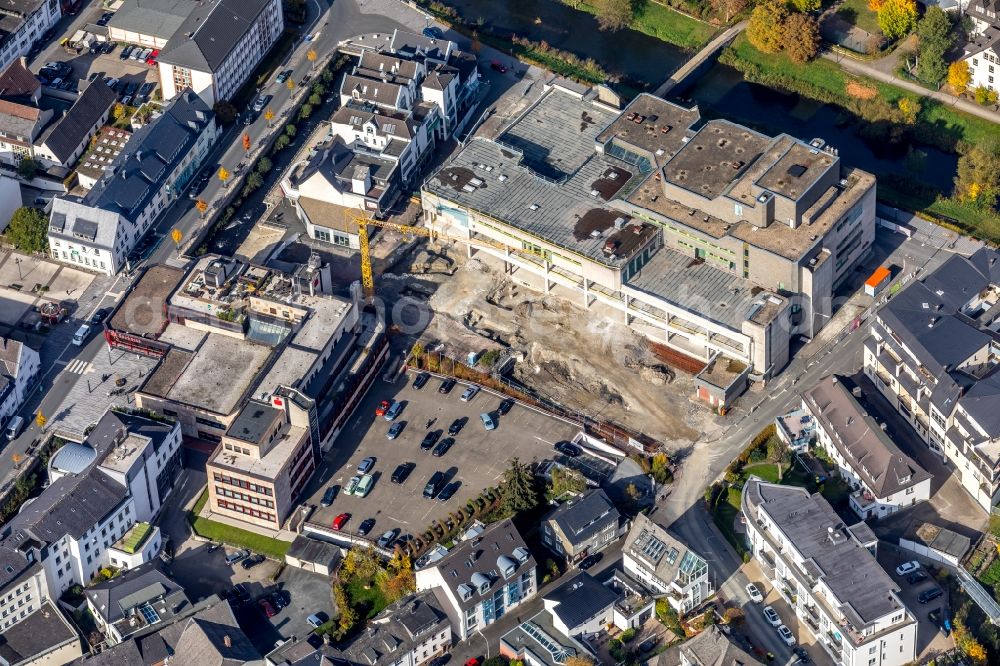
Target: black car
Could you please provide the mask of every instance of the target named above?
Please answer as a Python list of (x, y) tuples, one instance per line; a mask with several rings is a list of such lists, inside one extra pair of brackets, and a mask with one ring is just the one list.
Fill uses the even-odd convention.
[(919, 570), (909, 575), (906, 579), (909, 584), (915, 584), (927, 580), (928, 576), (925, 572)]
[(266, 558), (263, 555), (254, 553), (249, 557), (243, 560), (241, 564), (242, 568), (246, 569), (250, 569), (259, 564), (265, 561)]
[(411, 462), (404, 462), (397, 466), (391, 476), (391, 481), (396, 484), (403, 484), (409, 475), (415, 467), (415, 464)]
[(230, 603), (234, 603), (234, 605), (244, 605), (250, 602), (251, 598), (250, 594), (244, 584), (240, 583), (235, 586), (229, 594)]
[(578, 446), (566, 441), (559, 441), (554, 446), (555, 450), (569, 457), (576, 457), (581, 454), (581, 450)]
[(430, 376), (427, 372), (418, 374), (413, 383), (413, 388), (418, 390), (422, 388), (429, 380)]
[(125, 95), (130, 96), (134, 96), (139, 87), (138, 83), (133, 81), (128, 84), (125, 90)]
[(810, 656), (808, 652), (803, 646), (798, 646), (793, 649), (793, 653), (799, 658), (799, 663), (808, 663), (810, 660)]
[(332, 485), (327, 488), (321, 501), (321, 506), (326, 507), (330, 506), (336, 498), (340, 488), (339, 485)]
[(432, 449), (442, 435), (442, 431), (440, 429), (427, 432), (420, 445), (421, 450), (428, 450)]
[(445, 479), (445, 475), (441, 471), (436, 471), (429, 479), (423, 491), (423, 496), (428, 499), (433, 499), (437, 496), (441, 489)]
[(455, 441), (453, 437), (447, 437), (437, 444), (432, 453), (433, 457), (440, 457), (447, 453), (447, 451), (451, 448)]
[(368, 534), (374, 526), (376, 522), (374, 518), (370, 518), (364, 520), (359, 526), (357, 532), (359, 535), (364, 536)]
[(595, 565), (600, 562), (603, 557), (603, 553), (595, 553), (583, 559), (578, 565), (580, 569), (585, 571), (591, 568)]
[(461, 485), (461, 481), (453, 481), (445, 486), (440, 492), (436, 498), (441, 501), (446, 501), (453, 497)]
[(102, 323), (107, 317), (111, 310), (111, 308), (101, 308), (94, 312), (91, 318), (91, 325), (98, 325)]
[(455, 419), (448, 429), (449, 435), (457, 435), (462, 429), (468, 421), (468, 417), (460, 417), (462, 418)]
[(448, 394), (456, 384), (456, 380), (452, 378), (449, 378), (443, 381), (439, 389), (439, 393), (444, 394)]
[(928, 603), (933, 600), (939, 598), (943, 593), (940, 588), (934, 587), (936, 588), (922, 592), (918, 597), (918, 601), (920, 604), (924, 604)]
[(508, 413), (515, 403), (514, 399), (509, 398), (502, 400), (497, 409), (497, 413), (502, 416)]
[(286, 593), (282, 591), (275, 591), (270, 595), (271, 602), (275, 609), (279, 611), (288, 605), (288, 601), (286, 599)]

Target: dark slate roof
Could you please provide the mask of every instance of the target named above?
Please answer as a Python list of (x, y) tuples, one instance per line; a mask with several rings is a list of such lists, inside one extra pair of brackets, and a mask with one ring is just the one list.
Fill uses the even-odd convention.
[(323, 564), (325, 566), (331, 564), (341, 557), (340, 547), (334, 544), (314, 539), (299, 533), (295, 538), (287, 551), (286, 555), (306, 562)]
[(391, 51), (411, 58), (422, 57), (443, 62), (447, 61), (450, 44), (449, 40), (429, 38), (419, 34), (398, 29), (394, 31), (390, 46)]
[(0, 657), (4, 662), (15, 666), (20, 663), (42, 655), (70, 641), (78, 640), (78, 636), (50, 601), (45, 601), (38, 609), (0, 634)]
[(189, 14), (194, 4), (189, 0), (124, 0), (109, 22), (109, 26), (118, 29), (137, 32), (167, 40), (175, 34)]
[[(131, 609), (155, 600), (164, 599), (164, 604), (156, 603), (156, 609), (162, 621), (189, 607), (189, 602), (181, 586), (169, 577), (158, 559), (125, 572), (121, 575), (88, 588), (86, 594), (91, 603), (106, 622), (114, 623), (126, 617)], [(168, 608), (166, 617), (161, 611), (162, 606)]]
[(153, 663), (144, 660), (135, 641), (130, 639), (106, 649), (91, 657), (83, 656), (71, 664), (85, 664), (89, 666), (137, 666), (141, 664), (147, 665)]
[(38, 497), (22, 508), (20, 512), (10, 523), (32, 534), (37, 538), (48, 543), (56, 541), (69, 534), (75, 539), (80, 539), (84, 533), (105, 518), (126, 500), (126, 488), (99, 469), (94, 469), (82, 476), (69, 475), (57, 479)]
[(234, 49), (243, 36), (255, 26), (258, 17), (268, 4), (270, 0), (217, 0), (213, 2), (199, 3), (183, 22), (161, 51), (158, 59), (164, 63), (186, 67), (200, 71), (215, 72)]
[(54, 124), (42, 141), (62, 164), (67, 165), (73, 154), (87, 139), (88, 135), (106, 115), (116, 101), (118, 95), (108, 87), (103, 78), (98, 77), (83, 92), (76, 102), (62, 118)]
[(549, 610), (556, 615), (572, 633), (580, 625), (602, 612), (618, 600), (619, 595), (611, 589), (603, 585), (585, 571), (578, 571), (575, 575), (551, 592), (545, 595), (544, 600), (556, 604)]
[(328, 652), (331, 657), (366, 666), (376, 666), (392, 664), (430, 636), (438, 633), (450, 625), (448, 617), (437, 601), (433, 591), (420, 592), (395, 602), (372, 620), (366, 630), (357, 636), (347, 646)]
[(558, 524), (562, 532), (572, 544), (579, 545), (584, 543), (613, 522), (617, 525), (620, 519), (620, 515), (617, 509), (602, 489), (593, 489), (580, 496), (567, 501), (552, 511), (546, 518)]

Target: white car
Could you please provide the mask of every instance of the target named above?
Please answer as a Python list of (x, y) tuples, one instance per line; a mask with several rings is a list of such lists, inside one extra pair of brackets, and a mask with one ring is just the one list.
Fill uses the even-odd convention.
[(779, 627), (782, 623), (779, 616), (772, 606), (766, 606), (763, 610), (763, 614), (768, 623), (775, 627)]
[(307, 623), (315, 629), (318, 628), (324, 624), (323, 619), (316, 614), (310, 614), (306, 619)]
[(462, 394), (459, 399), (463, 402), (468, 402), (472, 400), (480, 389), (476, 386), (469, 386)]
[(795, 644), (795, 639), (788, 627), (782, 624), (777, 627), (777, 632), (782, 641), (787, 645), (791, 647)]
[(754, 583), (749, 583), (745, 589), (747, 594), (752, 601), (756, 603), (762, 603), (764, 600), (764, 598), (760, 591)]
[(916, 561), (909, 561), (903, 563), (896, 567), (895, 571), (898, 576), (905, 576), (916, 571), (920, 568), (920, 564)]

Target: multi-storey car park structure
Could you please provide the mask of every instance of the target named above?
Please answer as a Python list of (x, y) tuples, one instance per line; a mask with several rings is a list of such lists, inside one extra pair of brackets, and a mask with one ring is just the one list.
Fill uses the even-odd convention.
[(770, 137), (726, 121), (702, 121), (698, 109), (686, 109), (650, 95), (640, 95), (622, 112), (602, 104), (593, 92), (556, 79), (537, 101), (491, 140), (476, 137), (424, 183), (422, 200), (426, 223), (438, 233), (470, 241), (482, 254), (500, 259), (513, 280), (584, 304), (607, 306), (652, 339), (708, 364), (697, 380), (698, 396), (723, 408), (746, 387), (748, 379), (769, 380), (787, 364), (792, 334), (814, 336), (830, 317), (833, 291), (868, 254), (874, 239), (875, 177), (842, 164), (836, 151), (817, 138), (807, 143), (786, 135)]
[(1000, 353), (1000, 253), (986, 247), (967, 258), (954, 254), (932, 273), (903, 287), (873, 318), (870, 337), (865, 342), (865, 373), (930, 448), (951, 464), (958, 479), (979, 505), (988, 511), (1000, 501), (1000, 376), (997, 372)]
[(766, 483), (754, 477), (746, 483), (742, 496), (742, 510), (753, 555), (770, 583), (793, 608), (796, 616), (839, 666), (903, 666), (916, 658), (916, 620), (899, 599), (899, 588), (875, 560), (878, 538), (864, 522), (847, 527), (825, 499), (817, 493), (811, 495), (803, 488)]

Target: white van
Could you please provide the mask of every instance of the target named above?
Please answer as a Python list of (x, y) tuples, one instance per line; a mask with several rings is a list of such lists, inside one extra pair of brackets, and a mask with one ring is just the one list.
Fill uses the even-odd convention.
[(90, 333), (91, 329), (89, 325), (84, 324), (77, 330), (72, 339), (72, 343), (77, 346), (83, 346)]
[(6, 431), (6, 435), (9, 440), (15, 439), (19, 435), (24, 423), (24, 419), (20, 416), (13, 416), (8, 425)]

